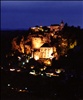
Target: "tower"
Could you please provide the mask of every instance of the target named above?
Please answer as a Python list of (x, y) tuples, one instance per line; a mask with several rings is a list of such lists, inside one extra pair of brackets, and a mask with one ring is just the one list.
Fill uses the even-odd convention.
[(64, 23), (65, 22), (61, 21), (60, 25), (60, 29), (61, 31), (64, 27)]

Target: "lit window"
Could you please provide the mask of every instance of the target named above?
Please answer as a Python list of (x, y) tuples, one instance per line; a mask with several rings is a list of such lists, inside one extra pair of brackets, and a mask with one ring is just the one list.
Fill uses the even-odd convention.
[(10, 85), (11, 84), (8, 84), (8, 88)]
[(26, 59), (26, 63), (30, 62), (28, 61), (30, 60)]
[(23, 62), (23, 66), (25, 63), (26, 62)]

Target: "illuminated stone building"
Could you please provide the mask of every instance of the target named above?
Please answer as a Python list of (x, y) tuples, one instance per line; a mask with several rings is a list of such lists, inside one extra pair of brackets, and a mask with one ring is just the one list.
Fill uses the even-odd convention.
[(36, 36), (33, 35), (31, 40), (32, 42), (32, 56), (35, 60), (44, 59), (51, 59), (55, 57), (57, 57), (57, 55), (58, 55), (56, 51), (56, 47), (49, 46), (45, 46), (46, 42), (48, 44), (50, 44), (51, 40), (50, 41), (50, 36), (54, 36), (55, 39), (55, 36), (58, 37), (55, 35), (54, 34), (54, 33), (59, 31), (63, 29), (64, 25), (64, 24), (62, 21), (60, 25), (59, 24), (55, 24), (48, 26), (47, 25), (47, 29), (49, 28), (50, 30), (50, 32), (47, 31), (49, 30), (45, 30), (42, 28), (44, 27), (34, 27), (30, 28), (36, 31), (38, 31), (38, 29), (42, 29), (41, 30), (46, 32), (44, 32), (44, 36), (42, 33), (41, 37), (39, 32), (38, 36), (34, 35)]
[(57, 32), (63, 29), (64, 27), (64, 22), (62, 21), (59, 26), (59, 24), (52, 24), (49, 26), (47, 27), (51, 29), (49, 30), (52, 31)]
[[(64, 27), (64, 22), (62, 20), (60, 24), (52, 24), (49, 26), (46, 27), (50, 29), (50, 31), (52, 31), (56, 32), (62, 30)], [(30, 28), (36, 32), (40, 31), (38, 30), (44, 31), (43, 27), (41, 26), (38, 27), (39, 26), (33, 27)]]
[[(17, 42), (17, 37), (15, 42), (15, 38), (12, 43), (13, 44), (13, 48), (16, 50), (17, 50), (22, 53), (29, 54), (31, 54), (32, 58), (34, 58), (36, 60), (45, 59), (43, 60), (48, 59), (52, 60), (51, 59), (58, 56), (56, 49), (57, 48), (52, 46), (54, 45), (50, 45), (51, 41), (51, 37), (53, 37), (53, 39), (56, 39), (57, 37), (58, 36), (59, 38), (59, 34), (57, 35), (57, 34), (54, 33), (58, 32), (63, 29), (64, 25), (64, 24), (62, 21), (59, 26), (59, 24), (53, 24), (49, 26), (46, 26), (42, 27), (44, 26), (39, 26), (31, 27), (29, 33), (30, 31), (29, 35), (28, 35), (26, 40), (25, 41), (23, 36), (20, 42), (20, 45), (17, 45), (16, 40)], [(48, 46), (45, 44), (49, 44)], [(64, 44), (65, 43), (61, 44), (64, 45)]]

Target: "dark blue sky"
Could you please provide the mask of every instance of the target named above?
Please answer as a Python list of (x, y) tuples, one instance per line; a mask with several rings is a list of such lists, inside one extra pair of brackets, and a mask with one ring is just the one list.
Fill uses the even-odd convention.
[(76, 26), (81, 26), (79, 27), (83, 28), (83, 1), (2, 1), (1, 4), (1, 28), (2, 30), (7, 29), (27, 29), (32, 26), (40, 25), (44, 26), (42, 25), (58, 24), (62, 21), (63, 19), (64, 23), (68, 23), (69, 26), (73, 25)]

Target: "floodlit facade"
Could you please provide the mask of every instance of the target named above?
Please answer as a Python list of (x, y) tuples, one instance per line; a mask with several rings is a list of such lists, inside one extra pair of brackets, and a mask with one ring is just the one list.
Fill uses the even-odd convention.
[(35, 52), (34, 50), (33, 54), (33, 58), (37, 60), (38, 59), (39, 61), (39, 58), (48, 58), (52, 59), (53, 57), (53, 55), (52, 55), (54, 51), (53, 52), (53, 47), (42, 47), (37, 51)]
[[(56, 46), (54, 46), (50, 45), (51, 41), (51, 37), (53, 37), (55, 40), (57, 37), (61, 38), (59, 34), (58, 35), (56, 34), (55, 33), (62, 30), (64, 26), (64, 24), (62, 21), (59, 26), (59, 24), (53, 24), (49, 26), (45, 26), (43, 27), (41, 26), (31, 27), (30, 30), (29, 36), (28, 34), (26, 41), (23, 36), (20, 42), (20, 45), (17, 44), (17, 38), (13, 39), (12, 44), (12, 46), (14, 50), (18, 50), (20, 53), (31, 54), (31, 57), (35, 59), (35, 60), (46, 59), (53, 59), (53, 58), (58, 56), (58, 54), (56, 50)], [(62, 44), (63, 48), (65, 44), (63, 42)], [(43, 46), (44, 44), (48, 44), (48, 47), (47, 45)], [(31, 44), (29, 43), (30, 41), (31, 43)]]

